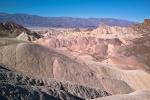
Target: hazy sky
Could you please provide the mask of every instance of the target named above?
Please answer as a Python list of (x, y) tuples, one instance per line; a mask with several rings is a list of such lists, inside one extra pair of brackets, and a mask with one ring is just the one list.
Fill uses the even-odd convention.
[(0, 12), (17, 13), (25, 13), (37, 15), (46, 16), (62, 16), (81, 17), (86, 17), (107, 18), (114, 18), (125, 19), (135, 21), (143, 21), (143, 19), (148, 18), (150, 18), (150, 0), (0, 0)]

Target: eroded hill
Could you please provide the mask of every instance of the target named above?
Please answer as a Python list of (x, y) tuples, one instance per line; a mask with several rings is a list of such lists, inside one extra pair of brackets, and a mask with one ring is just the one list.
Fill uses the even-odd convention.
[[(0, 86), (1, 98), (11, 98), (15, 99), (20, 97), (26, 99), (32, 98), (33, 99), (57, 99), (78, 100), (87, 99), (110, 100), (116, 99), (119, 100), (142, 100), (140, 99), (149, 100), (150, 91), (150, 73), (150, 62), (149, 64), (150, 56), (150, 43), (149, 20), (145, 20), (145, 22), (134, 26), (128, 27), (124, 27), (101, 25), (95, 29), (55, 29), (41, 30), (35, 33), (42, 37), (40, 37), (32, 40), (24, 39), (29, 36), (29, 34), (23, 33), (15, 39), (9, 38), (0, 38), (0, 65), (1, 63), (0, 72)], [(103, 96), (107, 96), (103, 98)]]

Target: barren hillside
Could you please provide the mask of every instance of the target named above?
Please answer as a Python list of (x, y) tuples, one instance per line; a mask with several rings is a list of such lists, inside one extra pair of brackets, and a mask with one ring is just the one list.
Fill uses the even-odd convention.
[(150, 96), (150, 62), (149, 64), (150, 56), (150, 40), (149, 21), (145, 19), (145, 22), (140, 24), (135, 25), (130, 27), (125, 27), (102, 25), (94, 29), (54, 29), (42, 30), (34, 32), (29, 33), (24, 31), (20, 35), (15, 38), (0, 38), (0, 98), (11, 99), (21, 98), (25, 99), (29, 99), (29, 98), (33, 100), (37, 99), (44, 100), (42, 99), (67, 100), (82, 100), (86, 99), (107, 100), (149, 100)]

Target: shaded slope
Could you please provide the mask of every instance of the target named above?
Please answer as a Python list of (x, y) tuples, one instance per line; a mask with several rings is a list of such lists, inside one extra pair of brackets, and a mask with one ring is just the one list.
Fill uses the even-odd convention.
[(99, 89), (92, 88), (86, 87), (80, 85), (74, 84), (72, 84), (68, 82), (60, 82), (53, 79), (36, 78), (39, 76), (34, 77), (28, 76), (27, 76), (18, 72), (9, 69), (5, 66), (0, 65), (0, 93), (2, 97), (0, 97), (0, 99), (4, 98), (11, 99), (19, 99), (42, 100), (50, 100), (48, 99), (55, 100), (62, 100), (66, 99), (76, 100), (82, 100), (86, 98), (93, 98), (106, 96), (110, 95), (110, 94), (104, 91), (102, 91)]
[(0, 23), (0, 37), (15, 37), (22, 33), (23, 32), (28, 32), (29, 30), (20, 25), (17, 24), (12, 22), (3, 22), (5, 23)]
[(17, 38), (15, 37), (19, 36), (18, 39), (30, 41), (38, 39), (42, 37), (42, 36), (36, 33), (37, 32), (32, 32), (26, 28), (25, 28), (21, 25), (17, 24), (13, 22), (4, 22), (2, 23), (1, 21), (0, 26), (0, 38)]

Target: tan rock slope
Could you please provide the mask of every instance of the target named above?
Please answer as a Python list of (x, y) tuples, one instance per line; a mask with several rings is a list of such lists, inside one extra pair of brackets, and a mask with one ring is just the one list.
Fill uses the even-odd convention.
[(117, 33), (122, 34), (128, 34), (132, 33), (133, 34), (137, 33), (133, 28), (129, 27), (124, 27), (114, 26), (110, 26), (103, 24), (100, 25), (100, 26), (92, 31), (93, 34), (119, 34)]
[(60, 38), (54, 37), (47, 39), (40, 39), (34, 42), (43, 45), (49, 48), (66, 48), (69, 50), (67, 51), (76, 52), (82, 54), (87, 54), (92, 56), (98, 61), (102, 61), (105, 63), (120, 65), (118, 67), (121, 69), (131, 69), (129, 70), (139, 69), (149, 71), (150, 69), (150, 65), (149, 61), (150, 57), (150, 36), (144, 35), (144, 36), (134, 39), (131, 42), (130, 40), (130, 44), (124, 44), (124, 41), (123, 41), (118, 38), (105, 39), (94, 37), (89, 37), (91, 36), (86, 37), (82, 37), (66, 38), (64, 37)]
[[(128, 93), (133, 91), (133, 89), (124, 82), (120, 80), (113, 79), (107, 78), (104, 80), (102, 79), (105, 79), (101, 77), (97, 77), (93, 72), (87, 65), (82, 62), (79, 62), (72, 59), (59, 52), (52, 49), (49, 49), (45, 47), (41, 46), (37, 44), (27, 43), (19, 42), (21, 43), (16, 43), (16, 41), (12, 40), (10, 45), (7, 40), (8, 39), (1, 39), (1, 44), (5, 44), (0, 47), (0, 63), (5, 64), (3, 65), (11, 66), (10, 68), (14, 69), (28, 75), (37, 75), (41, 77), (52, 78), (53, 78), (64, 81), (69, 81), (74, 83), (83, 84), (88, 86), (97, 87), (103, 90), (107, 89), (108, 92), (115, 93), (113, 94), (120, 93)], [(106, 84), (111, 85), (108, 88), (105, 87), (105, 83)], [(114, 84), (112, 85), (109, 84)], [(113, 90), (115, 91), (110, 91)], [(117, 91), (116, 89), (117, 87)]]
[(27, 41), (34, 41), (42, 37), (41, 35), (34, 32), (23, 32), (15, 38), (18, 38), (16, 39)]
[(139, 92), (138, 90), (137, 92), (129, 93), (131, 94), (117, 95), (105, 97), (104, 98), (102, 97), (103, 98), (93, 99), (94, 100), (149, 100), (150, 98), (150, 91), (141, 91)]

